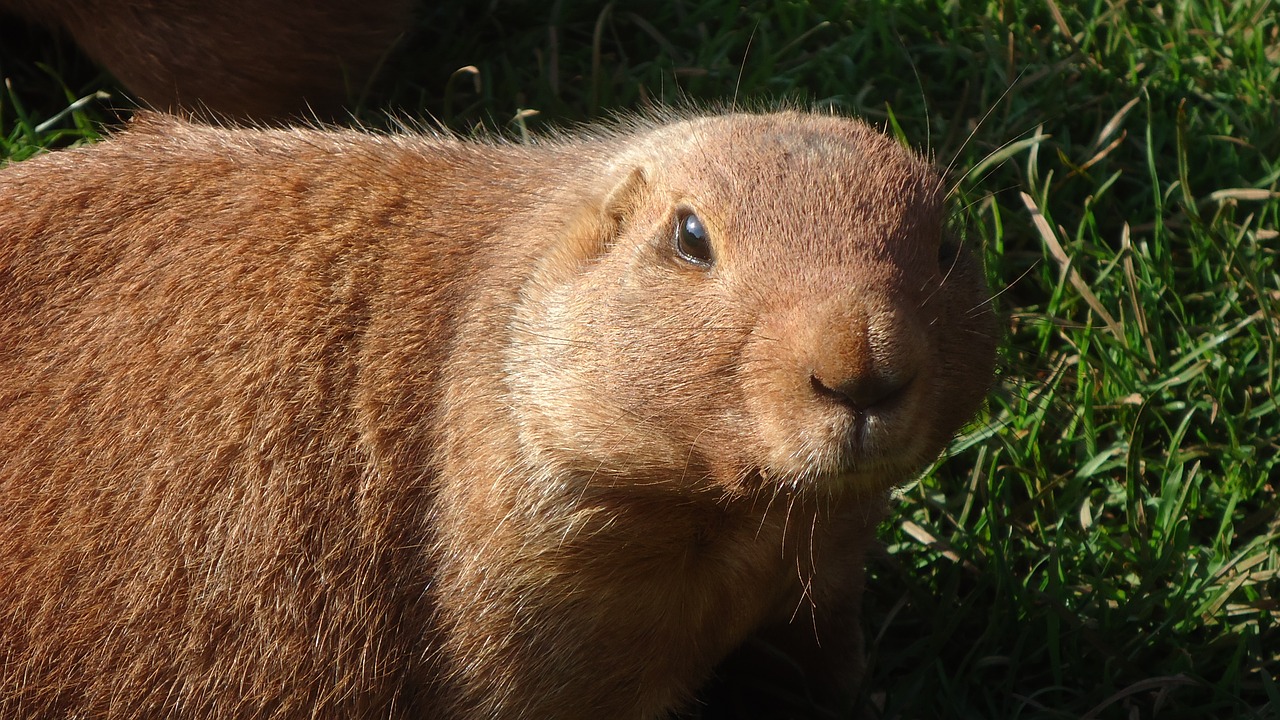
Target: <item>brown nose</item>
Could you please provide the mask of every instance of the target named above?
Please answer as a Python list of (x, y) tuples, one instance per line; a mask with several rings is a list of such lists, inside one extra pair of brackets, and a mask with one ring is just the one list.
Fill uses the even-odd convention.
[(869, 312), (838, 305), (826, 317), (822, 325), (825, 329), (815, 337), (809, 350), (809, 381), (815, 393), (862, 413), (887, 405), (903, 394), (915, 378), (918, 370), (918, 341), (908, 324), (891, 312)]
[(846, 405), (851, 409), (858, 412), (865, 412), (879, 406), (888, 404), (909, 385), (914, 376), (887, 376), (878, 374), (873, 370), (868, 373), (859, 373), (846, 377), (823, 378), (816, 370), (809, 379), (816, 393)]

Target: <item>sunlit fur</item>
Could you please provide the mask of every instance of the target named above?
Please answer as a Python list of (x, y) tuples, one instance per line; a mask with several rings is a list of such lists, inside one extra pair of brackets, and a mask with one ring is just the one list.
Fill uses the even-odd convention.
[[(976, 408), (991, 379), (995, 329), (978, 267), (967, 250), (942, 267), (941, 181), (926, 163), (858, 121), (792, 112), (643, 121), (522, 145), (421, 134), (378, 136), (349, 131), (215, 129), (151, 115), (97, 146), (50, 154), (0, 170), (0, 677), (0, 717), (230, 717), (659, 718), (687, 706), (720, 661), (755, 636), (794, 656), (819, 700), (836, 701), (858, 680), (862, 567), (890, 487), (918, 473)], [(682, 260), (672, 242), (679, 208), (696, 210), (714, 249), (710, 268)], [(750, 670), (718, 681), (753, 686)]]

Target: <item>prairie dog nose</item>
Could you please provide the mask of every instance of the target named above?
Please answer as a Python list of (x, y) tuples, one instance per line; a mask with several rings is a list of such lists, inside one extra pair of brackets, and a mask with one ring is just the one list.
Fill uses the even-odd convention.
[(838, 303), (827, 311), (811, 346), (808, 366), (811, 386), (817, 394), (845, 405), (855, 412), (863, 413), (889, 403), (902, 394), (918, 375), (920, 362), (919, 339), (910, 324), (890, 311), (878, 312), (849, 307), (850, 303)]

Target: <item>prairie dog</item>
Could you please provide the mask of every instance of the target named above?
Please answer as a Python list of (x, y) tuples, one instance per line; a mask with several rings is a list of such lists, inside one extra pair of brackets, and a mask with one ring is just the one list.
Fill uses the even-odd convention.
[(53, 28), (64, 29), (87, 54), (104, 67), (142, 104), (155, 109), (203, 112), (225, 118), (262, 120), (336, 113), (347, 99), (359, 93), (379, 62), (411, 25), (412, 0), (101, 0), (0, 0), (0, 8)]
[(992, 378), (996, 325), (977, 260), (945, 235), (941, 180), (927, 163), (860, 121), (787, 111), (644, 121), (521, 145), (426, 135), (379, 136), (353, 131), (220, 129), (149, 115), (99, 145), (41, 156), (0, 170), (0, 686), (0, 717), (660, 718), (685, 710), (722, 661), (755, 637), (791, 653), (819, 698), (837, 703), (860, 673), (862, 565), (890, 487), (919, 473), (977, 407)]

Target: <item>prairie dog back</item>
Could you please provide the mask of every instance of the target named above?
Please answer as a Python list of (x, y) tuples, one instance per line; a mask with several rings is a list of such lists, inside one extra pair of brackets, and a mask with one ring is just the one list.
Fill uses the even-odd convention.
[(859, 675), (861, 567), (889, 487), (918, 473), (977, 406), (991, 379), (995, 328), (976, 261), (944, 236), (940, 181), (928, 165), (860, 122), (798, 112), (645, 122), (527, 145), (330, 131), (217, 129), (150, 115), (101, 145), (38, 157), (0, 171), (0, 545), (0, 715), (31, 717), (661, 717), (685, 707), (717, 666), (752, 638), (763, 638), (795, 656), (819, 697), (837, 703)]

